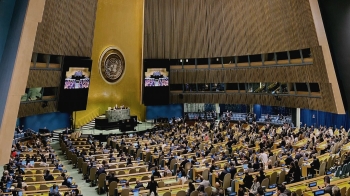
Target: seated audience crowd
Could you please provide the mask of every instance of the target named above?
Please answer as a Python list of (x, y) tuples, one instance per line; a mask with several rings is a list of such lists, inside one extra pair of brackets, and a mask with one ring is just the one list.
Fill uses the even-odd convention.
[[(50, 145), (51, 140), (47, 135), (43, 136), (39, 134), (31, 134), (31, 137), (27, 137), (16, 142), (12, 147), (9, 162), (4, 167), (4, 171), (0, 183), (0, 195), (10, 193), (14, 195), (40, 194), (47, 193), (51, 196), (63, 195), (78, 195), (79, 191), (76, 186), (72, 181), (73, 179), (68, 174), (61, 163), (54, 149)], [(58, 186), (57, 184), (61, 184), (63, 186)], [(39, 184), (36, 182), (43, 182)]]
[[(350, 157), (346, 150), (342, 150), (348, 143), (348, 134), (343, 127), (335, 130), (331, 127), (321, 126), (317, 128), (305, 125), (300, 128), (295, 128), (288, 124), (276, 127), (268, 122), (264, 125), (259, 125), (255, 122), (249, 123), (222, 121), (218, 124), (211, 122), (197, 120), (194, 124), (190, 126), (182, 121), (172, 121), (173, 124), (162, 123), (152, 129), (142, 133), (115, 135), (109, 135), (106, 143), (94, 139), (92, 135), (71, 137), (63, 133), (61, 139), (62, 150), (83, 174), (84, 178), (93, 186), (97, 185), (99, 193), (109, 191), (112, 184), (116, 181), (116, 190), (123, 195), (123, 191), (142, 191), (147, 188), (150, 194), (157, 195), (159, 191), (165, 191), (164, 182), (172, 189), (167, 190), (184, 191), (179, 187), (188, 184), (185, 194), (190, 196), (194, 191), (200, 195), (208, 195), (210, 190), (210, 195), (225, 195), (235, 192), (239, 195), (263, 195), (271, 191), (279, 195), (300, 195), (292, 186), (302, 181), (308, 181), (321, 176), (324, 181), (324, 186), (318, 185), (317, 189), (323, 190), (331, 195), (337, 195), (339, 192), (333, 184), (329, 188), (330, 178), (336, 183), (339, 179), (335, 171), (350, 162)], [(305, 188), (304, 192), (311, 191)]]

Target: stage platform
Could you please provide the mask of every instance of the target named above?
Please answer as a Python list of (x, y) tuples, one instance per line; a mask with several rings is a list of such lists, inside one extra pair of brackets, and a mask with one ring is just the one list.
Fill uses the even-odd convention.
[[(130, 131), (122, 132), (118, 129), (100, 130), (94, 129), (96, 128), (82, 129), (76, 129), (77, 131), (81, 131), (83, 135), (84, 134), (100, 135), (119, 134), (125, 134), (141, 132), (154, 127), (154, 124), (149, 122), (139, 122), (135, 128), (136, 131)], [(63, 131), (63, 129), (61, 130), (57, 130), (53, 131), (59, 133)], [(139, 124), (140, 123), (142, 124)]]
[[(106, 142), (106, 135), (110, 135), (110, 134), (114, 135), (133, 134), (141, 134), (149, 129), (152, 129), (154, 126), (154, 124), (149, 122), (139, 122), (137, 126), (135, 127), (135, 131), (130, 131), (122, 132), (118, 129), (100, 130), (98, 130), (92, 127), (88, 129), (84, 128), (85, 129), (76, 129), (76, 131), (81, 131), (83, 135), (93, 135), (94, 137), (102, 142)], [(53, 136), (55, 140), (58, 140), (58, 135), (64, 131), (64, 129), (60, 129), (58, 130), (54, 130), (53, 132)]]

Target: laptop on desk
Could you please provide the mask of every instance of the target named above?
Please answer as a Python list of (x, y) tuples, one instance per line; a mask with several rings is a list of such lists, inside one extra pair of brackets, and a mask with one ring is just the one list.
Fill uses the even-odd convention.
[(248, 169), (248, 164), (243, 164), (243, 168), (244, 170)]

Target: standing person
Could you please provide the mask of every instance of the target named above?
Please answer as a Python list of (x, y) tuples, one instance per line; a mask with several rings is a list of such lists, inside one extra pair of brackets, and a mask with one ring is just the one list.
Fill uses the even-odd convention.
[(320, 168), (320, 162), (318, 158), (317, 159), (316, 155), (313, 155), (313, 162), (310, 164), (311, 168), (308, 168), (308, 172), (310, 175), (311, 173), (313, 177), (314, 176), (316, 172), (314, 171), (317, 170)]
[(73, 119), (74, 121), (73, 117), (73, 114), (71, 114), (69, 119), (70, 123), (70, 130), (74, 130), (74, 126)]
[(186, 196), (190, 196), (193, 191), (195, 191), (195, 188), (192, 182), (189, 182), (189, 187), (187, 191)]
[(149, 194), (152, 195), (152, 191), (154, 195), (157, 196), (157, 191), (158, 183), (154, 180), (154, 176), (151, 176), (151, 181), (148, 183), (147, 188), (148, 189), (150, 190)]
[(262, 162), (264, 164), (265, 170), (267, 168), (268, 164), (268, 156), (261, 148), (260, 150), (260, 154), (259, 158)]

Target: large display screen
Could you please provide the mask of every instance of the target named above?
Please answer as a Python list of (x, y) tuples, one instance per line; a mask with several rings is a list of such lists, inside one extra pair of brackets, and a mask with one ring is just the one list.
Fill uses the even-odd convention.
[(68, 71), (66, 72), (66, 76), (65, 80), (64, 89), (76, 89), (89, 88), (90, 82), (90, 73), (89, 68), (70, 67)]
[(66, 56), (63, 60), (61, 86), (59, 93), (58, 110), (62, 112), (70, 112), (84, 110), (86, 109), (89, 87), (91, 82), (90, 77), (91, 73), (92, 59), (85, 57), (72, 57)]
[(143, 68), (144, 72), (143, 81), (143, 102), (146, 106), (151, 105), (165, 105), (169, 104), (169, 85), (170, 77), (169, 79), (170, 71), (170, 61), (167, 59), (145, 59)]
[(154, 87), (169, 86), (169, 77), (168, 79), (169, 72), (165, 69), (167, 68), (147, 68), (146, 72), (145, 73), (145, 79), (144, 83), (145, 87)]

